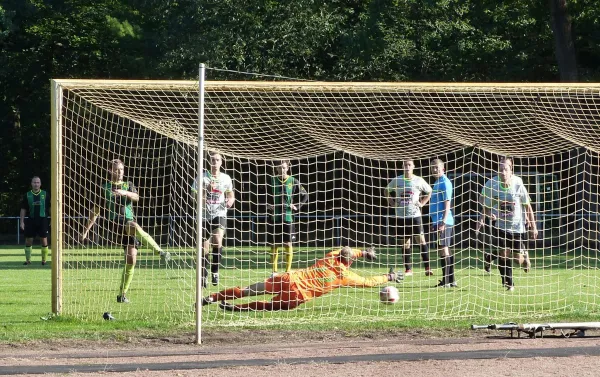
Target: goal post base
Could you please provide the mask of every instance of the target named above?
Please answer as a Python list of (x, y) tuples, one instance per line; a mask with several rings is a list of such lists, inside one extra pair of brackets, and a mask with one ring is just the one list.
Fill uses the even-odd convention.
[[(552, 331), (553, 335), (557, 333), (561, 336), (566, 338), (573, 337), (584, 337), (587, 330), (600, 330), (600, 322), (587, 322), (565, 323), (525, 323), (519, 324), (512, 322), (502, 324), (476, 325), (474, 324), (470, 326), (472, 330), (488, 329), (489, 330), (503, 330), (510, 331), (511, 337), (516, 337), (520, 338), (522, 334), (526, 334), (531, 338), (544, 337), (544, 332)], [(571, 333), (567, 331), (571, 329)]]

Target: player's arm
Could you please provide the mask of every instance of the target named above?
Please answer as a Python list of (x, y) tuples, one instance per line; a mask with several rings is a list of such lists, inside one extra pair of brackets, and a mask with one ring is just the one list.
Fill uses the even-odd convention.
[(432, 193), (432, 189), (430, 185), (428, 184), (423, 180), (422, 179), (422, 183), (421, 192), (425, 194), (421, 196), (419, 200), (419, 207), (423, 207), (428, 203), (431, 198)]
[(274, 209), (275, 199), (273, 192), (273, 179), (271, 176), (271, 179), (267, 181), (264, 187), (265, 187), (264, 201), (266, 209), (266, 213), (268, 214), (272, 214), (274, 213)]
[(227, 187), (225, 192), (226, 200), (226, 204), (227, 208), (231, 208), (235, 202), (235, 194), (233, 188), (233, 186), (231, 182), (229, 182), (228, 187)]
[(528, 194), (526, 189), (523, 184), (521, 187), (521, 199), (523, 203), (526, 223), (526, 225), (530, 232), (533, 239), (536, 239), (538, 235), (537, 225), (533, 208)]
[(385, 189), (384, 191), (385, 197), (389, 206), (392, 207), (397, 207), (396, 200), (393, 196), (392, 198), (392, 192), (396, 192), (395, 191), (394, 181), (392, 181)]
[(296, 205), (292, 203), (290, 206), (293, 210), (298, 211), (308, 200), (308, 196), (307, 192), (304, 187), (300, 184), (298, 180), (295, 180), (293, 192), (297, 194), (294, 196), (298, 198), (298, 204)]
[(20, 211), (20, 226), (21, 230), (25, 230), (25, 225), (24, 221), (26, 210), (27, 209), (21, 208)]
[(444, 185), (442, 193), (442, 199), (444, 204), (444, 208), (440, 226), (440, 230), (444, 230), (446, 222), (450, 216), (451, 208), (452, 186), (450, 185), (447, 186), (444, 182)]
[(90, 218), (88, 219), (88, 223), (87, 223), (81, 236), (81, 241), (83, 241), (86, 239), (89, 232), (92, 227), (95, 223), (100, 213), (100, 206), (99, 208), (96, 204), (93, 208)]
[(476, 225), (476, 232), (480, 232), (479, 231), (484, 224), (485, 226), (485, 221), (486, 217), (490, 217), (492, 220), (496, 220), (492, 210), (491, 206), (488, 205), (489, 200), (486, 200), (486, 194), (485, 189), (479, 196), (479, 205), (481, 209)]
[(115, 194), (122, 197), (125, 197), (135, 203), (139, 202), (139, 195), (133, 183), (129, 182), (128, 189), (128, 190), (119, 189), (114, 191)]
[(25, 226), (24, 221), (28, 206), (27, 195), (27, 193), (23, 198), (21, 202), (20, 215), (20, 227), (23, 231), (25, 228)]
[(347, 287), (372, 287), (384, 284), (388, 282), (393, 281), (397, 278), (395, 273), (390, 273), (366, 278), (361, 276), (357, 274), (352, 271), (347, 271), (342, 278), (341, 285)]
[(533, 239), (537, 239), (538, 233), (537, 225), (536, 222), (535, 215), (532, 204), (528, 202), (525, 209), (527, 225), (531, 233), (531, 235)]

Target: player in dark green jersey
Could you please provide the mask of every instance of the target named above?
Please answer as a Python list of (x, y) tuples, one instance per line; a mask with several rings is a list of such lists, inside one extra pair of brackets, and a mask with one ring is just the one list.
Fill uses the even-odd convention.
[(31, 254), (34, 237), (39, 237), (42, 245), (41, 252), (42, 265), (46, 264), (47, 257), (49, 253), (48, 246), (48, 218), (50, 206), (49, 194), (46, 191), (41, 189), (41, 179), (36, 176), (32, 178), (31, 185), (32, 189), (26, 193), (21, 203), (20, 218), (20, 227), (25, 233), (25, 254), (26, 260), (24, 265), (31, 265)]
[(124, 246), (126, 257), (126, 263), (124, 267), (120, 289), (117, 301), (122, 303), (130, 301), (126, 298), (126, 293), (132, 280), (137, 257), (136, 235), (145, 243), (153, 249), (155, 253), (160, 255), (162, 260), (166, 263), (170, 260), (170, 253), (164, 252), (148, 233), (146, 233), (136, 221), (133, 210), (133, 203), (139, 202), (139, 195), (132, 182), (123, 180), (124, 172), (124, 165), (121, 160), (115, 159), (110, 162), (110, 170), (111, 180), (102, 185), (101, 192), (101, 203), (96, 205), (82, 235), (82, 241), (86, 239), (91, 228), (103, 209), (106, 220), (107, 218), (110, 242)]
[(271, 215), (269, 220), (269, 231), (271, 238), (271, 258), (273, 274), (277, 274), (278, 254), (278, 247), (283, 245), (286, 252), (286, 272), (290, 271), (293, 258), (293, 252), (292, 243), (295, 239), (295, 225), (294, 227), (295, 213), (308, 201), (308, 195), (305, 189), (296, 178), (288, 174), (291, 164), (289, 160), (278, 161), (275, 167), (276, 175), (272, 177), (271, 183), (267, 190), (267, 198), (268, 196), (267, 208)]

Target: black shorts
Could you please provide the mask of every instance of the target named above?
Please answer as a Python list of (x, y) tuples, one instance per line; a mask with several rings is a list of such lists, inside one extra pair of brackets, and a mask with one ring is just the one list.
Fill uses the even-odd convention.
[(450, 247), (452, 244), (452, 239), (454, 232), (454, 226), (450, 225), (446, 225), (445, 229), (442, 233), (438, 229), (439, 225), (431, 225), (431, 242), (435, 244), (440, 247)]
[(107, 227), (108, 231), (107, 238), (108, 236), (109, 243), (126, 247), (131, 246), (136, 246), (140, 243), (136, 239), (135, 235), (127, 235), (127, 224), (135, 220), (128, 220), (123, 217), (117, 217), (113, 219), (107, 219), (108, 225)]
[(33, 237), (48, 238), (48, 218), (44, 217), (45, 218), (25, 218), (25, 228), (24, 230), (25, 234), (25, 238), (35, 238)]
[(524, 234), (520, 233), (513, 233), (502, 230), (497, 228), (493, 228), (492, 233), (492, 244), (495, 248), (502, 249), (509, 249), (513, 251), (521, 252), (524, 247), (523, 238)]
[(390, 225), (393, 230), (393, 234), (396, 238), (403, 239), (403, 240), (410, 237), (422, 235), (424, 234), (424, 229), (421, 217), (409, 218), (396, 218), (391, 218)]
[(219, 229), (223, 229), (225, 231), (227, 228), (227, 218), (225, 217), (215, 217), (210, 220), (206, 219), (204, 219), (204, 238), (207, 239), (213, 234), (215, 230)]
[(268, 226), (268, 230), (271, 240), (271, 245), (280, 245), (280, 244), (293, 242), (296, 240), (295, 231), (295, 226), (293, 223), (283, 222), (275, 222), (271, 220)]

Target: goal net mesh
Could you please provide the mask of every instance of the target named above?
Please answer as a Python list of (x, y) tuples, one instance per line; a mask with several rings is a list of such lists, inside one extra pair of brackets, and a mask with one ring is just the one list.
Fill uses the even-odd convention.
[[(394, 214), (384, 195), (390, 180), (402, 173), (404, 159), (414, 159), (415, 174), (434, 184), (429, 168), (432, 159), (442, 159), (454, 188), (452, 207), (456, 221), (452, 248), (458, 288), (434, 288), (442, 276), (437, 245), (428, 245), (434, 276), (426, 276), (417, 244), (411, 250), (414, 275), (397, 284), (401, 299), (396, 305), (381, 305), (377, 288), (341, 288), (288, 312), (229, 313), (213, 305), (203, 309), (204, 324), (244, 325), (318, 320), (323, 323), (340, 317), (360, 321), (396, 321), (413, 318), (509, 317), (598, 311), (600, 305), (598, 263), (598, 156), (600, 87), (581, 85), (473, 85), (368, 83), (208, 82), (205, 88), (205, 149), (223, 155), (222, 171), (232, 178), (236, 202), (229, 211), (218, 286), (208, 285), (205, 294), (227, 287), (245, 286), (268, 278), (272, 271), (267, 199), (275, 160), (290, 159), (290, 173), (307, 190), (308, 200), (295, 215), (292, 270), (304, 268), (334, 249), (346, 245), (358, 248), (375, 247), (379, 255), (375, 262), (357, 261), (351, 268), (364, 277), (385, 274), (391, 266), (404, 271), (402, 241), (395, 238), (391, 220)], [(94, 321), (107, 311), (122, 320), (193, 322), (195, 295), (196, 202), (191, 189), (196, 176), (198, 133), (198, 82), (65, 81), (60, 84), (60, 103), (62, 198), (62, 264), (63, 314)], [(498, 174), (498, 161), (504, 155), (514, 159), (514, 173), (522, 178), (533, 204), (539, 231), (538, 240), (524, 240), (533, 264), (529, 274), (514, 264), (515, 292), (505, 291), (495, 264), (488, 275), (484, 270), (484, 253), (495, 253), (487, 231), (475, 233), (479, 194), (487, 180)], [(133, 182), (141, 198), (133, 205), (138, 225), (173, 257), (167, 265), (145, 243), (139, 246), (133, 278), (127, 294), (130, 304), (116, 303), (125, 262), (123, 247), (110, 233), (102, 214), (84, 243), (80, 236), (94, 206), (103, 202), (102, 184), (110, 180), (109, 162), (117, 158), (125, 162), (125, 181)], [(427, 241), (432, 237), (427, 205), (422, 216)], [(280, 247), (279, 272), (285, 270), (286, 251)], [(270, 296), (242, 300), (271, 300)]]

